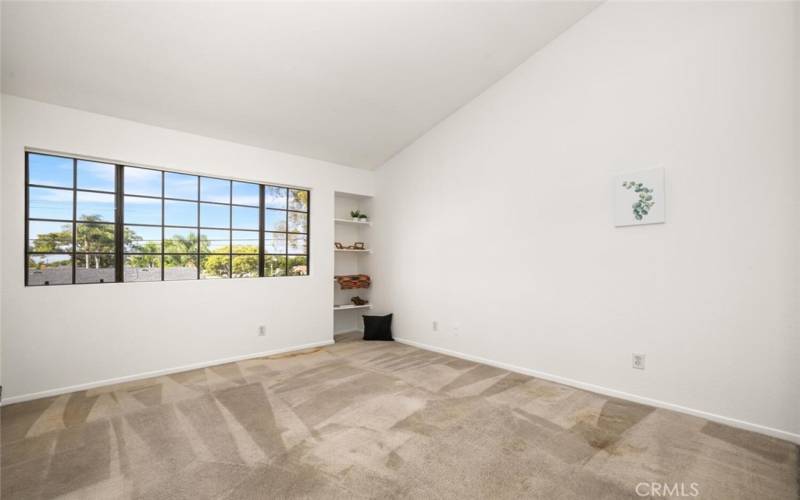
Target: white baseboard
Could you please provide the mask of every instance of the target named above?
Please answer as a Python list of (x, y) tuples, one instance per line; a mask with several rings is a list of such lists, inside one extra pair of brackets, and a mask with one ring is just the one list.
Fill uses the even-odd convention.
[(267, 351), (196, 363), (120, 377), (58, 388), (32, 393), (4, 398), (0, 404), (4, 406), (16, 403), (65, 394), (78, 391), (91, 389), (103, 386), (128, 382), (186, 371), (233, 362), (303, 350), (330, 345), (335, 342), (331, 340), (323, 341)]
[(629, 393), (567, 378), (513, 365), (434, 346), (403, 338), (394, 338), (395, 341), (419, 348), (452, 356), (458, 358), (480, 363), (522, 374), (613, 397), (691, 415), (734, 427), (763, 434), (785, 440), (800, 445), (800, 434), (790, 432), (695, 409), (690, 408), (667, 402)]

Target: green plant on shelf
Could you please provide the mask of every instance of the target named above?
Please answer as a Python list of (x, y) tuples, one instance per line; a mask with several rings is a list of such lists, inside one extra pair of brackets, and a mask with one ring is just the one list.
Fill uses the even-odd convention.
[(355, 209), (350, 211), (350, 214), (353, 220), (353, 221), (360, 222), (366, 222), (367, 218), (368, 218), (367, 214), (362, 213), (359, 209)]

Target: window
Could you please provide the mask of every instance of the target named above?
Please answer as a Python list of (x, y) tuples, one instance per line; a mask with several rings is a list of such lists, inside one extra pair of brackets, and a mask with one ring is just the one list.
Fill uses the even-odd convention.
[(298, 189), (107, 163), (36, 153), (26, 153), (26, 286), (59, 284), (214, 279), (308, 275), (309, 270), (309, 190)]
[(264, 276), (300, 275), (308, 273), (308, 191), (272, 186), (266, 186), (264, 215), (265, 227), (264, 235), (265, 263)]
[(106, 282), (116, 281), (115, 258), (116, 226), (115, 165), (48, 155), (27, 154), (27, 192), (26, 273), (28, 285), (40, 285)]

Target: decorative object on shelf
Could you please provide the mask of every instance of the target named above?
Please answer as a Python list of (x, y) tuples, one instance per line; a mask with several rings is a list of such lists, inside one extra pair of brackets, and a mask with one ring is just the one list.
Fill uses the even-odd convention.
[(365, 243), (363, 242), (356, 242), (353, 244), (349, 245), (345, 247), (337, 247), (337, 249), (341, 250), (362, 251), (366, 251)]
[(334, 244), (336, 249), (344, 249), (344, 248), (343, 244), (339, 242), (335, 242)]
[(371, 280), (370, 276), (362, 274), (356, 275), (339, 275), (334, 277), (342, 290), (362, 288), (369, 288), (371, 284)]
[(363, 315), (364, 327), (364, 333), (363, 340), (368, 340), (393, 341), (391, 329), (392, 313), (384, 316), (373, 316)]
[(367, 214), (361, 213), (359, 209), (355, 209), (350, 211), (350, 214), (353, 222), (356, 222), (365, 223), (369, 220)]
[(368, 301), (363, 299), (358, 296), (355, 296), (351, 298), (351, 302), (355, 305), (359, 306), (368, 304), (370, 302)]
[(628, 173), (615, 175), (613, 179), (614, 208), (614, 220), (615, 226), (624, 226), (665, 223), (665, 173), (663, 167)]

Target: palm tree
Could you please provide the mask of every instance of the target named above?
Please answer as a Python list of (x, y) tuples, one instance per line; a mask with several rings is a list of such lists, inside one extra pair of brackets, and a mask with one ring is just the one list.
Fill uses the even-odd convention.
[(167, 257), (167, 263), (177, 265), (198, 267), (197, 259), (198, 245), (201, 253), (207, 253), (210, 247), (210, 244), (206, 236), (198, 237), (197, 233), (191, 232), (186, 235), (175, 235), (166, 240), (165, 239), (164, 254), (189, 254), (184, 255), (179, 258)]

